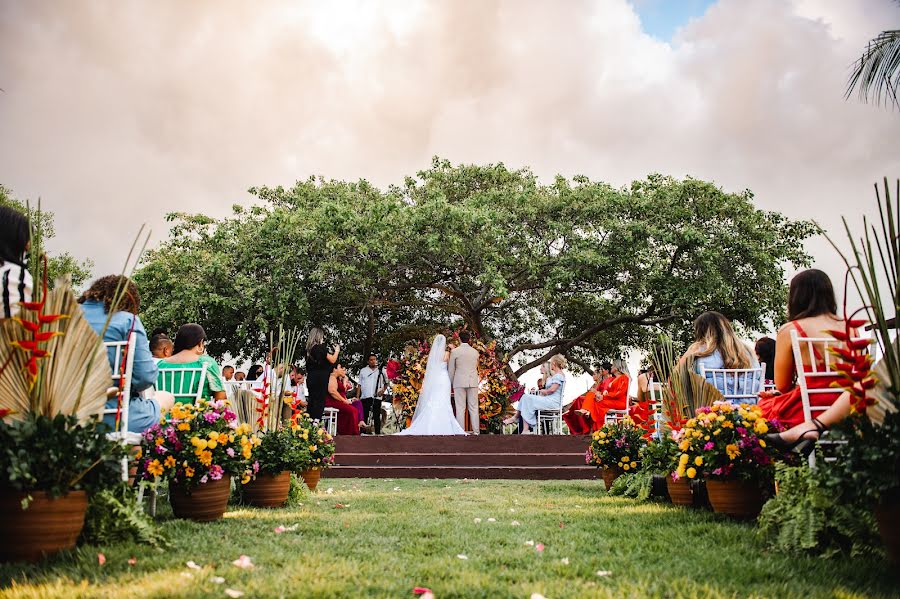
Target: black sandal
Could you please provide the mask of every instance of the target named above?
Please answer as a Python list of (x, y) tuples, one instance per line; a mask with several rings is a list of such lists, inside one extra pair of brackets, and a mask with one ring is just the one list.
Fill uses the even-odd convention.
[[(826, 432), (829, 429), (817, 419), (819, 418), (813, 418), (814, 429), (809, 429), (805, 431), (792, 443), (785, 441), (780, 433), (772, 433), (765, 435), (764, 439), (769, 443), (780, 449), (788, 451), (792, 451), (806, 457), (810, 455), (819, 439), (822, 433)], [(817, 433), (815, 437), (806, 436), (813, 432)]]

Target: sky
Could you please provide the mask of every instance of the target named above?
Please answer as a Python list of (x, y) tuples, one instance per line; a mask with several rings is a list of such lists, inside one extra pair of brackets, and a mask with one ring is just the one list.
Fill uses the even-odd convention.
[[(601, 0), (309, 1), (80, 2), (4, 0), (0, 10), (0, 184), (56, 213), (58, 235), (51, 247), (95, 260), (95, 276), (117, 272), (141, 223), (153, 227), (153, 244), (167, 237), (166, 212), (183, 211), (225, 216), (233, 205), (253, 202), (246, 189), (259, 185), (288, 185), (312, 175), (353, 180), (364, 178), (384, 188), (427, 166), (435, 154), (459, 163), (503, 162), (511, 167), (529, 166), (541, 177), (584, 175), (621, 186), (654, 172), (712, 180), (728, 191), (753, 190), (758, 207), (816, 221), (837, 235), (842, 213), (855, 222), (874, 209), (873, 184), (884, 176), (897, 177), (898, 112), (843, 97), (849, 67), (871, 37), (900, 24), (900, 7), (890, 0)], [(842, 270), (833, 249), (820, 237), (806, 246), (839, 286)]]

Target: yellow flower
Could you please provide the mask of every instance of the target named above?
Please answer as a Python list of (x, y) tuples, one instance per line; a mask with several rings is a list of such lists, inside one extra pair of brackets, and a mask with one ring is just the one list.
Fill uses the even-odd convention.
[(623, 469), (624, 471), (628, 471), (631, 467), (628, 463), (624, 464)]
[(760, 447), (764, 448), (767, 447), (766, 443), (763, 439), (759, 439), (759, 443)]
[(182, 431), (186, 431), (190, 430), (190, 424), (186, 422), (182, 422), (177, 425), (177, 430)]
[(618, 466), (619, 468), (623, 468), (624, 467), (624, 463), (620, 461), (619, 463), (618, 461)]
[(219, 437), (219, 433), (216, 431), (212, 431), (208, 434), (208, 438), (213, 441), (216, 441)]
[(212, 461), (212, 453), (209, 451), (202, 451), (198, 456), (201, 463), (205, 466), (210, 466)]
[(172, 468), (176, 465), (176, 461), (174, 457), (170, 454), (165, 460), (163, 465), (167, 468)]
[(148, 465), (147, 469), (150, 474), (154, 476), (160, 476), (164, 473), (163, 467), (157, 459), (155, 459)]
[(245, 473), (242, 475), (241, 482), (243, 484), (245, 484), (249, 482), (251, 477), (249, 473)]
[(767, 433), (769, 429), (765, 421), (763, 420), (757, 420), (754, 429), (755, 432), (760, 435)]
[(628, 456), (624, 456), (622, 459), (622, 461), (626, 463), (630, 461), (630, 458)]
[(135, 457), (136, 461), (141, 459), (143, 454), (142, 449), (140, 446), (138, 446), (135, 453)]
[(592, 435), (592, 437), (594, 440), (598, 440), (599, 438), (599, 431), (595, 431)]
[(155, 445), (158, 446), (162, 445), (165, 441), (166, 440), (162, 437), (157, 437), (155, 440)]
[(676, 471), (676, 475), (677, 474), (679, 478), (684, 476), (685, 474), (685, 469), (684, 465), (679, 465)]
[(607, 434), (606, 433), (602, 431), (598, 431), (598, 434), (600, 438), (606, 438)]
[(705, 435), (704, 438), (705, 441), (709, 441), (710, 440), (710, 436), (709, 435)]
[(736, 458), (740, 455), (740, 450), (736, 444), (728, 444), (726, 447), (726, 452), (730, 460), (734, 460)]
[(694, 464), (697, 466), (701, 466), (703, 463), (703, 459), (701, 456), (697, 456), (694, 461)]
[(210, 440), (207, 445), (209, 449), (215, 449), (217, 445), (217, 442), (214, 440)]
[(317, 445), (310, 445), (309, 447), (309, 451), (313, 452), (317, 450)]
[(679, 459), (679, 464), (682, 465), (688, 464), (687, 463), (689, 459), (689, 455), (685, 453), (682, 453)]
[(697, 472), (695, 468), (691, 467), (686, 470), (687, 477), (691, 479), (692, 479), (696, 477)]
[(683, 440), (679, 445), (679, 449), (682, 451), (686, 451), (690, 448), (690, 444), (688, 440)]
[(185, 468), (185, 476), (189, 478), (193, 477), (195, 473), (194, 469), (190, 467), (186, 467), (188, 468)]
[(722, 422), (722, 427), (725, 428), (734, 428), (734, 424), (730, 421), (729, 421), (725, 420), (727, 421)]

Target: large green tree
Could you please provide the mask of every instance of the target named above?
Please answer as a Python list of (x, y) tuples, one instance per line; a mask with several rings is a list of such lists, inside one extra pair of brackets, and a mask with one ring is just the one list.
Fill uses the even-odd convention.
[(310, 178), (290, 188), (252, 188), (264, 204), (249, 210), (236, 207), (233, 216), (217, 221), (203, 216), (175, 215), (170, 240), (149, 255), (137, 277), (145, 298), (147, 322), (172, 328), (191, 319), (204, 324), (216, 350), (251, 357), (263, 355), (266, 331), (280, 323), (304, 327), (321, 323), (356, 356), (373, 349), (388, 351), (444, 325), (460, 323), (499, 344), (517, 364), (518, 375), (560, 352), (586, 367), (597, 357), (615, 355), (630, 347), (646, 347), (662, 328), (681, 334), (700, 311), (718, 309), (747, 328), (761, 328), (784, 312), (784, 263), (805, 264), (802, 241), (818, 229), (812, 223), (790, 221), (779, 214), (755, 209), (750, 192), (728, 193), (707, 182), (653, 175), (622, 190), (581, 176), (543, 184), (529, 171), (497, 165), (454, 165), (436, 158), (430, 168), (383, 192), (364, 181), (351, 183)]
[[(52, 254), (48, 255), (48, 278), (51, 284), (58, 278), (65, 276), (69, 276), (75, 289), (89, 279), (93, 263), (90, 259), (78, 260), (71, 254), (67, 252)], [(42, 210), (39, 214), (37, 225), (40, 229), (44, 243), (55, 236), (55, 229), (54, 216), (52, 212)], [(0, 205), (10, 207), (24, 214), (28, 214), (29, 206), (24, 202), (14, 197), (10, 189), (0, 185)], [(38, 214), (35, 206), (31, 206), (33, 214)]]

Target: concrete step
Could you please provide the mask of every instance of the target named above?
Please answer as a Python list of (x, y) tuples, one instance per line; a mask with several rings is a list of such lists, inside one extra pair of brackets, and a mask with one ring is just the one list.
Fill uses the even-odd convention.
[(405, 436), (385, 435), (343, 436), (337, 435), (335, 439), (337, 453), (486, 453), (585, 453), (590, 442), (590, 436), (549, 435), (482, 435), (450, 436)]

